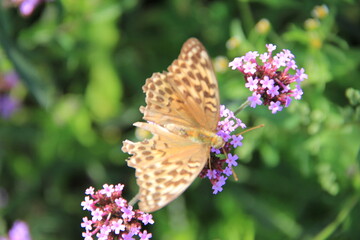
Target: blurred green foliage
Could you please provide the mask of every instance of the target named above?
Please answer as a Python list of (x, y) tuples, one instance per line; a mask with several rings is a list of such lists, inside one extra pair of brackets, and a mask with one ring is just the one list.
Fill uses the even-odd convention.
[[(263, 51), (265, 44), (270, 42), (294, 52), (299, 67), (304, 67), (310, 78), (303, 84), (304, 94), (302, 101), (293, 102), (287, 110), (273, 116), (266, 108), (247, 109), (238, 115), (249, 127), (265, 123), (264, 128), (246, 134), (243, 146), (237, 149), (242, 161), (236, 169), (240, 181), (229, 181), (219, 195), (213, 196), (209, 182), (198, 180), (178, 199), (165, 208), (154, 213), (155, 225), (150, 228), (154, 239), (190, 240), (195, 239), (245, 239), (360, 239), (358, 224), (360, 220), (360, 152), (360, 4), (356, 1), (296, 1), (274, 0), (242, 1), (191, 0), (151, 1), (123, 0), (60, 0), (41, 5), (29, 18), (20, 17), (17, 9), (0, 4), (0, 74), (16, 69), (22, 81), (13, 94), (22, 101), (22, 107), (9, 119), (0, 119), (0, 236), (17, 219), (28, 221), (34, 239), (81, 239), (80, 219), (88, 213), (82, 211), (80, 204), (84, 197), (84, 190), (91, 185), (99, 188), (105, 183), (125, 183), (128, 200), (137, 193), (134, 171), (125, 165), (127, 155), (121, 152), (121, 141), (127, 138), (135, 139), (132, 123), (142, 118), (138, 108), (145, 103), (141, 87), (152, 72), (162, 72), (179, 53), (182, 44), (188, 37), (197, 36), (204, 44), (212, 57), (222, 56), (229, 60), (251, 50)], [(239, 72), (219, 67), (218, 74), (221, 102), (234, 111), (250, 95)], [(326, 3), (330, 12), (321, 17), (313, 17), (313, 7)]]

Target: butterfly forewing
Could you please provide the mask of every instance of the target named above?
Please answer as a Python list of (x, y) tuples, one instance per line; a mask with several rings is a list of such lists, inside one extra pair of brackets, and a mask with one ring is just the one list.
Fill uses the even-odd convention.
[[(147, 79), (143, 89), (146, 95), (146, 106), (139, 109), (149, 123), (137, 123), (133, 125), (143, 128), (152, 132), (153, 136), (150, 140), (134, 143), (127, 140), (123, 142), (123, 151), (132, 154), (128, 161), (128, 165), (136, 169), (137, 184), (139, 185), (139, 206), (142, 211), (151, 212), (161, 208), (180, 195), (193, 181), (203, 168), (210, 154), (210, 142), (192, 141), (200, 134), (205, 131), (215, 134), (219, 116), (219, 98), (217, 82), (210, 59), (204, 47), (197, 39), (191, 38), (185, 42), (178, 58), (168, 68), (168, 72), (156, 73)], [(181, 135), (182, 129), (187, 133), (191, 132), (193, 139)], [(179, 132), (170, 132), (167, 125), (180, 130)], [(187, 132), (186, 129), (192, 129)]]
[(154, 73), (151, 78), (147, 79), (143, 89), (146, 94), (146, 107), (141, 107), (140, 110), (144, 115), (144, 119), (150, 122), (153, 122), (162, 125), (162, 126), (171, 123), (189, 127), (194, 126), (195, 119), (191, 116), (187, 107), (185, 103), (186, 100), (182, 96), (177, 94), (177, 90), (172, 86), (173, 79), (173, 75), (169, 73), (166, 72), (162, 73)]
[(183, 96), (186, 100), (186, 104), (189, 114), (195, 118), (197, 123), (202, 127), (208, 130), (215, 131), (219, 117), (219, 97), (217, 80), (212, 65), (211, 60), (204, 46), (195, 38), (191, 38), (185, 42), (178, 58), (169, 66), (168, 71), (174, 75), (174, 83), (179, 94)]
[(141, 110), (144, 114), (144, 119), (148, 121), (163, 125), (170, 123), (191, 127), (201, 127), (211, 131), (215, 131), (219, 117), (219, 98), (217, 82), (210, 59), (203, 45), (196, 38), (191, 38), (184, 43), (179, 56), (168, 68), (169, 72), (159, 73), (154, 73), (152, 77), (147, 80), (143, 89), (146, 94), (146, 107), (142, 107)]

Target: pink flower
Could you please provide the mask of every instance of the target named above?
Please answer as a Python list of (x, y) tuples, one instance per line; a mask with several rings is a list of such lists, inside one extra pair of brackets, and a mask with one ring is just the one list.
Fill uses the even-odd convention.
[(81, 203), (81, 206), (83, 206), (83, 210), (91, 210), (92, 208), (93, 200), (91, 200), (89, 196), (86, 196), (85, 199), (86, 200)]
[[(88, 217), (84, 217), (81, 226), (86, 230), (82, 234), (85, 240), (91, 240), (95, 239), (100, 240), (131, 239), (135, 236), (139, 236), (141, 238), (146, 230), (142, 230), (143, 225), (151, 224), (155, 223), (151, 214), (143, 212), (137, 209), (135, 211), (132, 206), (128, 205), (127, 200), (122, 197), (122, 193), (124, 186), (123, 184), (113, 185), (104, 184), (103, 188), (95, 192), (93, 187), (89, 187), (86, 191), (87, 195), (81, 205), (84, 209), (90, 211), (93, 219), (89, 220)], [(151, 234), (146, 236), (151, 237)]]
[(115, 234), (119, 234), (121, 232), (119, 231), (124, 231), (125, 229), (125, 224), (124, 226), (123, 221), (122, 219), (118, 219), (116, 222), (116, 220), (112, 221), (111, 228), (115, 233)]
[(86, 189), (85, 193), (86, 195), (90, 195), (94, 194), (94, 187), (88, 187), (90, 188)]
[(93, 211), (92, 211), (91, 215), (93, 216), (92, 219), (93, 222), (102, 220), (102, 217), (104, 212), (98, 208), (97, 208)]
[(83, 218), (83, 223), (81, 223), (81, 227), (85, 228), (86, 231), (90, 231), (92, 228), (92, 222), (93, 224), (92, 220), (90, 220), (86, 217)]
[(106, 196), (110, 197), (114, 191), (114, 189), (113, 185), (104, 184), (103, 186), (103, 190), (102, 188), (101, 193), (106, 195)]
[(132, 211), (133, 207), (132, 206), (128, 206), (126, 207), (122, 207), (121, 210), (123, 213), (122, 215), (123, 219), (130, 219), (136, 214)]
[(147, 213), (144, 213), (142, 217), (142, 221), (146, 226), (148, 223), (153, 224), (154, 222), (153, 218), (152, 220), (152, 215)]
[(231, 69), (234, 70), (242, 66), (243, 62), (243, 57), (239, 58), (241, 57), (239, 57), (235, 58), (232, 62), (229, 63), (229, 67), (233, 68)]
[(251, 76), (247, 78), (247, 83), (245, 85), (246, 88), (249, 88), (250, 91), (252, 91), (258, 88), (258, 82), (257, 78), (253, 79)]
[(143, 232), (139, 234), (140, 238), (140, 240), (147, 240), (151, 238), (152, 236), (152, 234), (151, 233), (147, 233), (147, 232), (145, 229)]

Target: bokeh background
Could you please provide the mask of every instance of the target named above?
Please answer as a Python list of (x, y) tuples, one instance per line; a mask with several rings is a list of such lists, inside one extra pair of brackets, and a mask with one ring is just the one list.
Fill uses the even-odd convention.
[(297, 65), (305, 68), (309, 78), (303, 85), (304, 93), (302, 101), (294, 101), (290, 107), (274, 115), (264, 107), (247, 108), (238, 115), (249, 127), (264, 123), (265, 127), (245, 134), (242, 147), (237, 149), (240, 159), (236, 172), (240, 181), (229, 180), (222, 193), (213, 196), (209, 181), (197, 179), (179, 199), (154, 214), (155, 224), (149, 227), (154, 239), (196, 240), (263, 239), (360, 239), (360, 174), (359, 170), (360, 126), (360, 3), (354, 0), (320, 1), (259, 0), (255, 1), (186, 0), (154, 1), (126, 0), (57, 0), (41, 3), (33, 10), (26, 12), (21, 7), (21, 1), (2, 0), (0, 6), (0, 114), (0, 236), (4, 236), (16, 219), (27, 221), (34, 240), (81, 239), (81, 222), (83, 216), (89, 216), (80, 206), (86, 187), (93, 186), (99, 188), (105, 184), (126, 183), (125, 196), (129, 199), (137, 193), (133, 169), (127, 167), (125, 161), (127, 155), (121, 152), (122, 141), (126, 139), (137, 140), (132, 123), (142, 119), (138, 107), (145, 103), (141, 87), (152, 72), (161, 72), (176, 58), (184, 41), (190, 37), (197, 37), (203, 42), (214, 61), (219, 83), (221, 102), (234, 111), (251, 94), (244, 86), (243, 75), (226, 67), (228, 61), (249, 51), (265, 51), (265, 43), (275, 43), (279, 49), (289, 49), (296, 55)]

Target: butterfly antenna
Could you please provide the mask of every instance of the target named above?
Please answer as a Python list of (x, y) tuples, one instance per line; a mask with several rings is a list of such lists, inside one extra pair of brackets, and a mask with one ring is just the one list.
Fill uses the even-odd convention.
[(138, 202), (139, 200), (140, 193), (137, 193), (130, 201), (128, 204), (132, 206)]
[(264, 124), (260, 124), (260, 125), (253, 127), (243, 131), (238, 134), (237, 133), (237, 137), (239, 135), (241, 135), (247, 132), (260, 128), (266, 126)]
[(236, 173), (235, 172), (232, 166), (231, 168), (234, 178), (234, 180), (237, 181), (239, 180)]

